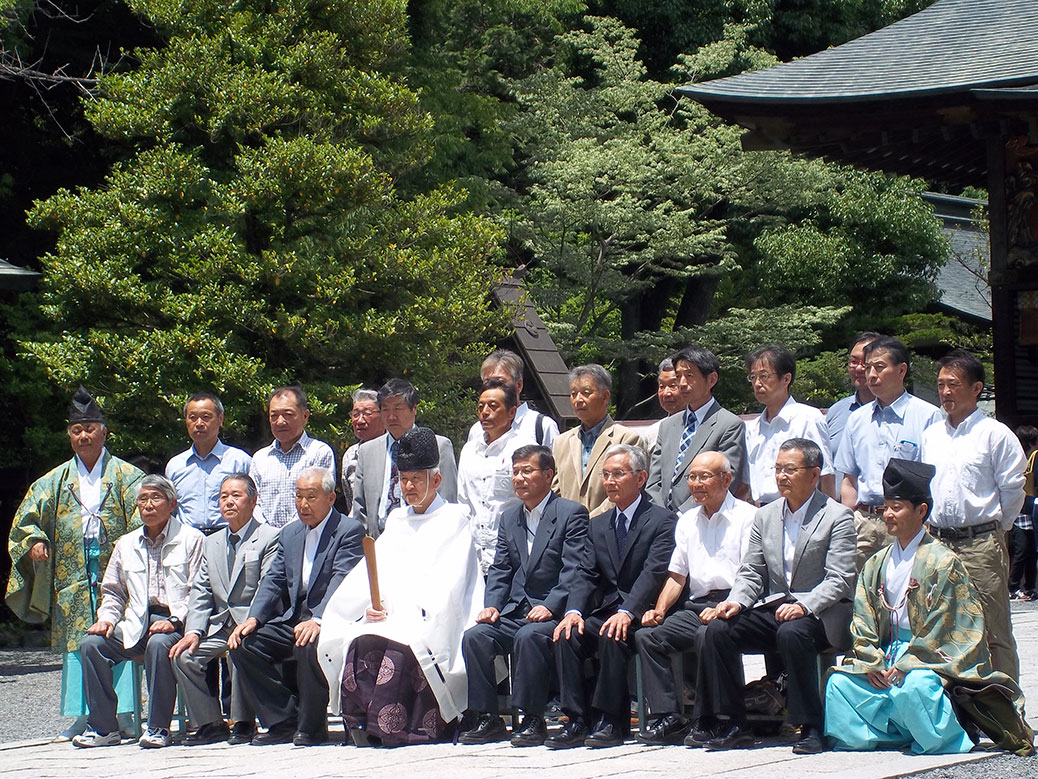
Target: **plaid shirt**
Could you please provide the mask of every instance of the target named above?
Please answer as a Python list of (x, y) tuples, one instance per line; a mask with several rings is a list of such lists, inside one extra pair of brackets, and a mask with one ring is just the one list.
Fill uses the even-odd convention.
[(295, 482), (302, 471), (310, 467), (321, 467), (329, 470), (334, 474), (334, 454), (329, 445), (322, 441), (311, 438), (305, 431), (301, 437), (286, 453), (277, 440), (254, 454), (250, 470), (250, 474), (258, 486), (259, 504), (265, 523), (279, 528), (297, 518), (295, 503)]

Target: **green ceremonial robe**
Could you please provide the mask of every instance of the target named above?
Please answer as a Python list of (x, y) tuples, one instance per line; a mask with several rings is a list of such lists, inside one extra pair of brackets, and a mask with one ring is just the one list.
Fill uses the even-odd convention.
[[(24, 622), (39, 624), (51, 617), (51, 647), (67, 653), (76, 652), (87, 628), (94, 623), (84, 545), (81, 507), (75, 498), (81, 495), (75, 457), (33, 483), (18, 509), (11, 530), (9, 551), (13, 566), (6, 593), (6, 604)], [(102, 575), (118, 538), (141, 525), (135, 501), (144, 472), (113, 456), (105, 449), (102, 453), (101, 503), (99, 515), (105, 531), (101, 546), (99, 564)], [(29, 551), (41, 539), (49, 545), (49, 560), (37, 562), (30, 560)]]
[[(1019, 692), (1017, 685), (1007, 675), (992, 670), (989, 650), (986, 644), (982, 607), (962, 563), (951, 550), (926, 533), (921, 540), (914, 559), (907, 595), (907, 610), (911, 634), (910, 644), (894, 665), (898, 670), (931, 669), (946, 680), (959, 680), (982, 683), (999, 683)], [(858, 674), (886, 669), (885, 652), (891, 641), (890, 615), (884, 601), (883, 587), (886, 567), (893, 547), (889, 545), (868, 560), (858, 580), (851, 626), (852, 650), (833, 671)]]

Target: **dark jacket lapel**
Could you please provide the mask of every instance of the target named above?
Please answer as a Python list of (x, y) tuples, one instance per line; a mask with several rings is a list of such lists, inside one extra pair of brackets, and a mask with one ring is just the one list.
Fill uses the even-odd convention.
[(528, 560), (524, 560), (524, 568), (528, 569), (537, 565), (545, 549), (554, 529), (557, 519), (556, 503), (558, 497), (551, 495), (545, 507), (539, 522)]

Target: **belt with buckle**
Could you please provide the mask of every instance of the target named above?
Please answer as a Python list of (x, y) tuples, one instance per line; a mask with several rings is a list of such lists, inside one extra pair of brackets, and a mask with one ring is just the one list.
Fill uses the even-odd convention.
[(931, 532), (942, 540), (950, 540), (954, 541), (971, 539), (988, 532), (996, 531), (1000, 524), (996, 521), (990, 521), (981, 524), (959, 528), (950, 528), (932, 527)]

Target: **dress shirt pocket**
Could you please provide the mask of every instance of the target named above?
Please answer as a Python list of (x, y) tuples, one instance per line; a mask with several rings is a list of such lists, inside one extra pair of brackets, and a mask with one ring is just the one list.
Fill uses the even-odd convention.
[(985, 486), (985, 469), (986, 459), (984, 453), (972, 453), (964, 459), (959, 469), (959, 478), (963, 492), (975, 494), (983, 490)]

